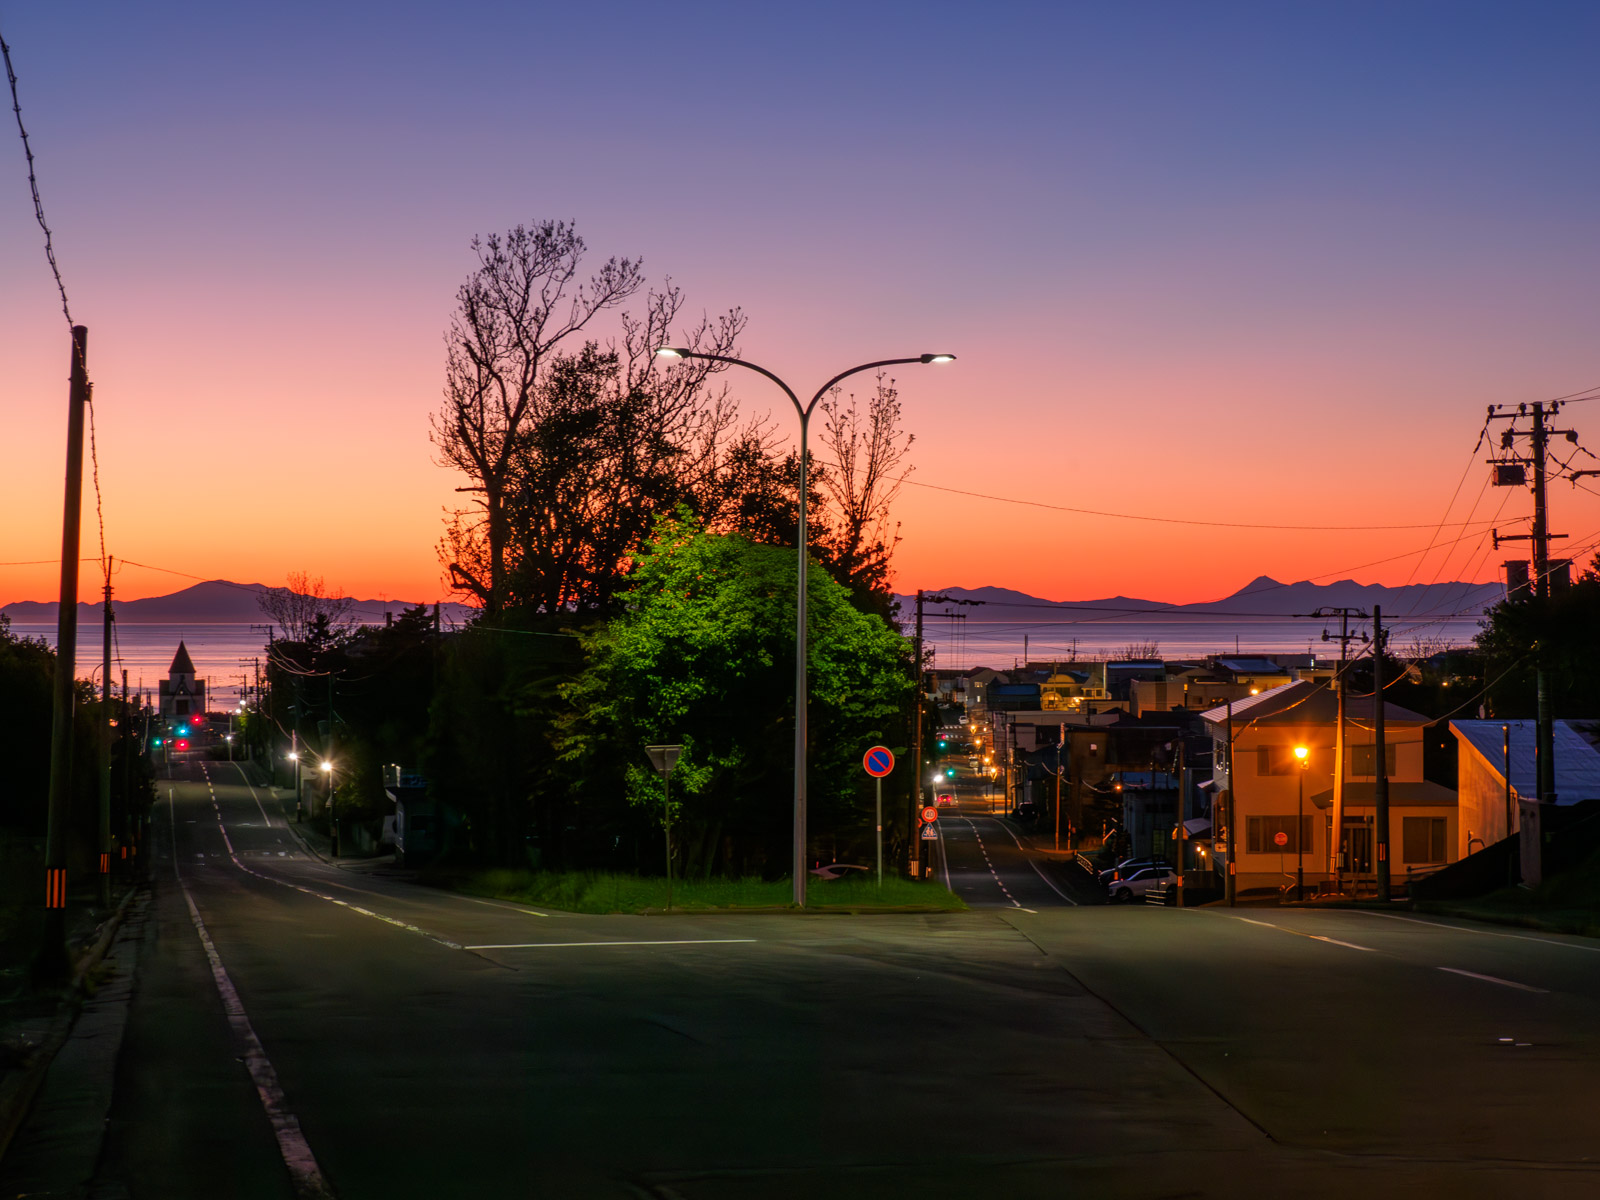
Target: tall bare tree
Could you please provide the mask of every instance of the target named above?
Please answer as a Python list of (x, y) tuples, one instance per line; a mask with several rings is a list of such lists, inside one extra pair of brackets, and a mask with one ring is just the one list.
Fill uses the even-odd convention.
[(599, 313), (625, 303), (643, 284), (640, 260), (611, 257), (584, 283), (576, 282), (586, 246), (569, 221), (544, 221), (472, 242), (479, 266), (459, 290), (447, 337), (445, 400), (433, 421), (432, 437), (443, 464), (463, 471), (473, 482), (465, 490), (477, 494), (478, 508), (457, 512), (441, 544), (453, 582), (493, 613), (505, 604), (507, 566), (506, 494), (519, 438), (535, 408), (541, 380), (559, 343), (585, 329)]
[(306, 643), (313, 633), (320, 628), (335, 635), (348, 631), (353, 622), (354, 599), (344, 595), (342, 591), (329, 592), (322, 577), (311, 579), (306, 571), (288, 572), (286, 587), (266, 589), (258, 597), (258, 607), (278, 625), (284, 640), (299, 643)]
[(853, 394), (845, 398), (837, 388), (821, 404), (824, 418), (820, 440), (831, 462), (822, 487), (836, 509), (827, 547), (837, 577), (856, 591), (886, 591), (890, 557), (896, 537), (889, 527), (891, 508), (910, 469), (900, 470), (915, 437), (901, 428), (901, 408), (894, 379), (879, 371), (875, 388), (862, 407)]

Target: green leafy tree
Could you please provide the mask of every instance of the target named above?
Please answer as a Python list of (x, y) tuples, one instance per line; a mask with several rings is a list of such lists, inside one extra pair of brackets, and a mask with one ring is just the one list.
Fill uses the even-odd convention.
[(1536, 706), (1535, 665), (1540, 650), (1547, 670), (1555, 716), (1563, 718), (1600, 716), (1600, 676), (1594, 668), (1600, 663), (1600, 555), (1569, 587), (1555, 589), (1545, 603), (1528, 594), (1509, 599), (1491, 608), (1476, 643), (1483, 656), (1491, 709), (1494, 717), (1533, 717)]
[[(686, 875), (762, 873), (771, 876), (787, 873), (791, 812), (795, 560), (793, 552), (754, 543), (739, 535), (712, 535), (687, 516), (662, 520), (635, 562), (621, 615), (587, 637), (588, 666), (563, 692), (571, 708), (558, 733), (558, 750), (589, 791), (620, 793), (659, 828), (663, 786), (647, 765), (642, 748), (650, 743), (682, 743), (685, 749), (672, 782), (673, 824)], [(910, 688), (909, 644), (881, 618), (855, 610), (844, 587), (819, 569), (809, 574), (810, 690), (809, 822), (813, 846), (867, 834), (870, 793), (858, 760), (863, 748), (903, 730)]]

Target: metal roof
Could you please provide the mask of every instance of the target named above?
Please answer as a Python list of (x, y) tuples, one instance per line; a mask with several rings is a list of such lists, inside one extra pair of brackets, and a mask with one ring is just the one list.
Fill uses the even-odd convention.
[[(1233, 702), (1232, 716), (1236, 733), (1244, 722), (1257, 724), (1333, 724), (1337, 714), (1337, 696), (1327, 679), (1294, 681)], [(1375, 712), (1371, 695), (1348, 694), (1346, 700), (1346, 722), (1350, 725), (1365, 726), (1371, 724)], [(1384, 705), (1385, 724), (1399, 726), (1431, 725), (1433, 719), (1386, 701)], [(1228, 705), (1223, 705), (1205, 711), (1201, 718), (1210, 723), (1222, 725), (1228, 718)]]
[[(1535, 722), (1531, 720), (1461, 720), (1450, 722), (1452, 731), (1482, 757), (1496, 777), (1504, 781), (1504, 729), (1510, 727), (1510, 772), (1512, 789), (1521, 797), (1531, 798), (1538, 792), (1535, 771)], [(1557, 802), (1563, 805), (1600, 797), (1600, 754), (1569, 721), (1557, 720), (1553, 722), (1554, 773)]]

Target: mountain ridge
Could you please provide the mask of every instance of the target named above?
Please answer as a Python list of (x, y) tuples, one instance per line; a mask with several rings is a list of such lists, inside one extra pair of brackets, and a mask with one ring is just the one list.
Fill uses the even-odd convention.
[[(1456, 581), (1395, 587), (1377, 584), (1361, 584), (1349, 578), (1322, 585), (1308, 580), (1286, 583), (1263, 574), (1231, 594), (1217, 600), (1182, 604), (1122, 596), (1085, 600), (1050, 600), (1011, 589), (988, 586), (973, 588), (953, 587), (929, 590), (925, 594), (981, 602), (977, 607), (958, 606), (970, 621), (1008, 620), (1005, 610), (1018, 607), (1067, 611), (1104, 611), (1109, 614), (1179, 616), (1187, 614), (1254, 617), (1307, 615), (1320, 608), (1357, 608), (1369, 611), (1378, 604), (1393, 618), (1476, 616), (1504, 598), (1504, 586), (1500, 582), (1476, 583)], [(915, 605), (915, 595), (897, 594), (904, 615)], [(944, 612), (942, 605), (934, 604), (930, 611)]]
[[(256, 602), (260, 595), (273, 589), (259, 583), (242, 583), (226, 580), (208, 580), (163, 596), (113, 602), (117, 621), (128, 624), (238, 624), (269, 621)], [(23, 600), (0, 605), (0, 612), (17, 624), (44, 624), (56, 622), (60, 603)], [(368, 623), (381, 622), (385, 611), (397, 614), (414, 605), (400, 600), (354, 599), (354, 612), (358, 619)], [(459, 623), (477, 611), (457, 603), (444, 603), (441, 611), (454, 623)], [(81, 602), (77, 605), (80, 624), (100, 621), (100, 605)]]

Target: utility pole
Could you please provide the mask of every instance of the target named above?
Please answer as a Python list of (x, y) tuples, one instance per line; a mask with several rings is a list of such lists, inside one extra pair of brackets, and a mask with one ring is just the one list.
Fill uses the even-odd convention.
[(66, 920), (67, 853), (73, 743), (76, 648), (76, 613), (79, 567), (84, 419), (89, 396), (86, 362), (87, 328), (72, 326), (67, 448), (52, 730), (45, 855), (46, 894), (42, 945), (35, 963), (35, 980), (50, 985), (67, 979), (70, 969), (66, 946)]
[(1237, 886), (1236, 839), (1234, 827), (1234, 815), (1237, 811), (1235, 774), (1235, 735), (1233, 722), (1232, 701), (1231, 696), (1227, 701), (1226, 727), (1227, 735), (1227, 799), (1225, 805), (1225, 850), (1227, 857), (1227, 872), (1225, 878), (1225, 899), (1229, 907), (1235, 907)]
[[(1340, 631), (1337, 637), (1340, 647), (1339, 663), (1336, 676), (1337, 710), (1334, 749), (1333, 794), (1331, 809), (1331, 822), (1328, 851), (1328, 871), (1334, 882), (1336, 894), (1342, 894), (1342, 846), (1344, 834), (1344, 786), (1345, 760), (1344, 735), (1346, 722), (1348, 646), (1353, 640), (1365, 640), (1365, 634), (1351, 634), (1348, 623), (1352, 617), (1365, 620), (1368, 615), (1360, 609), (1327, 607), (1316, 610), (1311, 616), (1340, 617)], [(1323, 641), (1335, 640), (1335, 636), (1324, 630)]]
[(1377, 897), (1380, 903), (1387, 903), (1391, 897), (1389, 792), (1386, 759), (1383, 663), (1385, 637), (1382, 627), (1381, 606), (1373, 605), (1373, 683), (1374, 773), (1374, 813), (1376, 849)]
[(921, 804), (925, 767), (923, 760), (923, 704), (925, 693), (924, 646), (924, 607), (928, 604), (950, 604), (976, 606), (986, 602), (925, 593), (920, 587), (916, 592), (913, 648), (916, 687), (913, 738), (913, 761), (915, 770), (908, 814), (908, 869), (913, 878), (922, 878), (921, 841), (917, 834), (919, 827), (918, 810)]
[(915, 690), (913, 740), (913, 777), (908, 818), (908, 872), (913, 879), (921, 879), (920, 858), (921, 858), (918, 811), (924, 774), (923, 751), (923, 609), (925, 598), (924, 590), (919, 588), (916, 594), (915, 610), (914, 659)]
[(101, 703), (98, 724), (99, 785), (98, 806), (99, 891), (102, 907), (110, 904), (111, 823), (110, 818), (110, 757), (111, 753), (110, 720), (112, 625), (113, 621), (111, 575), (112, 558), (107, 557), (103, 607)]
[(131, 737), (131, 710), (129, 706), (128, 672), (124, 668), (121, 673), (122, 679), (122, 701), (119, 722), (120, 743), (122, 750), (122, 849), (121, 858), (126, 859), (129, 854), (129, 847), (132, 840), (131, 831), (132, 814), (131, 771), (132, 750)]
[[(1501, 434), (1501, 450), (1514, 450), (1517, 438), (1527, 437), (1530, 454), (1525, 458), (1514, 455), (1490, 460), (1495, 470), (1493, 481), (1496, 486), (1521, 486), (1527, 484), (1525, 466), (1533, 466), (1534, 517), (1529, 535), (1502, 535), (1493, 530), (1493, 544), (1497, 550), (1501, 542), (1527, 540), (1532, 542), (1534, 572), (1536, 707), (1535, 749), (1536, 765), (1536, 802), (1540, 807), (1557, 802), (1554, 780), (1553, 719), (1549, 681), (1549, 650), (1545, 644), (1550, 602), (1549, 540), (1568, 536), (1549, 532), (1547, 497), (1547, 463), (1549, 439), (1558, 434), (1576, 445), (1576, 431), (1551, 429), (1546, 421), (1560, 412), (1560, 403), (1537, 402), (1501, 412), (1501, 406), (1489, 406), (1488, 420), (1505, 419), (1513, 424)], [(1528, 429), (1517, 429), (1516, 421), (1525, 416), (1531, 418)]]
[(1059, 739), (1057, 747), (1057, 767), (1055, 775), (1055, 851), (1060, 852), (1061, 785), (1062, 765), (1062, 751), (1065, 741), (1065, 721), (1059, 726)]

